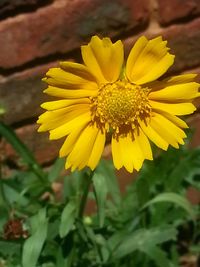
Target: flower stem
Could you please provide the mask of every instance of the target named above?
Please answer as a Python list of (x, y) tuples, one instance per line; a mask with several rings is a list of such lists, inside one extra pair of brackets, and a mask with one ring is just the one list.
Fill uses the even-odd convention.
[(91, 173), (85, 176), (87, 177), (84, 177), (83, 186), (83, 192), (80, 202), (78, 217), (81, 219), (82, 219), (84, 212), (87, 201), (87, 199), (91, 183), (92, 182), (93, 172), (89, 172)]

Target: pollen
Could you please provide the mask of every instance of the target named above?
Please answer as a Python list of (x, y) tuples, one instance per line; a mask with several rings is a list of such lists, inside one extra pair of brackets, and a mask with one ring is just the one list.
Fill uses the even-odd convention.
[(150, 105), (148, 101), (148, 95), (150, 90), (147, 88), (143, 88), (139, 86), (126, 81), (118, 81), (114, 83), (109, 83), (104, 85), (100, 87), (99, 93), (96, 98), (93, 98), (92, 111), (93, 109), (93, 120), (99, 121), (104, 124), (107, 130), (113, 129), (117, 132), (125, 126), (129, 126), (134, 129), (136, 125), (139, 118), (147, 117), (151, 110)]

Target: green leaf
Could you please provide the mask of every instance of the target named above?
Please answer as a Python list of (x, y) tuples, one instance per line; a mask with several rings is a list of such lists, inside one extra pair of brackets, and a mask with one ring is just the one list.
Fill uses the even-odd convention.
[(0, 255), (6, 256), (10, 255), (9, 256), (16, 254), (19, 255), (21, 250), (21, 244), (16, 242), (9, 241), (3, 240), (1, 241), (0, 239)]
[(168, 227), (158, 227), (160, 228), (145, 229), (141, 229), (132, 233), (130, 233), (126, 234), (120, 242), (119, 245), (116, 250), (115, 250), (113, 255), (115, 259), (118, 259), (127, 255), (137, 250), (142, 251), (147, 250), (159, 244), (166, 242), (166, 241), (175, 239), (177, 233), (175, 229), (176, 228)]
[(12, 204), (16, 203), (22, 206), (26, 206), (29, 202), (29, 200), (25, 197), (13, 187), (7, 183), (6, 179), (3, 184), (4, 193), (8, 202), (12, 205)]
[(121, 193), (119, 188), (118, 179), (115, 173), (115, 170), (113, 165), (111, 161), (102, 159), (96, 170), (97, 173), (99, 173), (105, 177), (106, 182), (108, 190), (108, 193), (111, 194), (112, 198), (114, 202), (117, 206), (120, 205), (121, 199)]
[(150, 187), (150, 183), (149, 185), (150, 181), (149, 178), (145, 176), (141, 176), (140, 178), (136, 179), (135, 184), (136, 182), (136, 187), (138, 202), (140, 207), (144, 205), (149, 199), (150, 191), (149, 193)]
[(17, 136), (13, 130), (2, 122), (0, 122), (0, 135), (2, 135), (12, 146), (19, 154), (23, 159), (24, 161), (30, 168), (41, 180), (45, 181), (46, 179), (46, 174), (45, 174), (40, 166), (35, 159), (33, 155), (29, 150)]
[(56, 267), (63, 267), (67, 266), (66, 262), (68, 261), (64, 258), (62, 250), (62, 247), (60, 247), (57, 249), (56, 262)]
[(142, 209), (146, 208), (151, 205), (156, 203), (165, 202), (170, 202), (177, 205), (182, 208), (194, 219), (195, 215), (194, 211), (191, 205), (187, 199), (178, 194), (171, 192), (169, 193), (164, 193), (160, 194), (145, 204)]
[(69, 232), (72, 228), (73, 227), (76, 216), (76, 202), (73, 200), (72, 200), (68, 202), (63, 211), (61, 217), (61, 221), (59, 229), (59, 233), (61, 238), (65, 237)]
[(51, 183), (55, 181), (59, 176), (61, 172), (64, 168), (64, 164), (65, 160), (64, 158), (58, 158), (53, 165), (48, 174), (48, 179)]
[(46, 209), (41, 209), (38, 213), (38, 214), (31, 218), (31, 223), (32, 235), (25, 241), (23, 249), (22, 259), (22, 263), (23, 267), (35, 267), (36, 265), (42, 249), (47, 236), (48, 220), (46, 217)]
[(98, 210), (99, 224), (101, 228), (104, 224), (105, 216), (105, 207), (107, 196), (107, 191), (108, 191), (106, 182), (105, 178), (102, 174), (96, 173), (93, 176), (93, 182), (95, 193), (96, 200), (97, 202)]
[(172, 263), (168, 258), (166, 253), (158, 247), (156, 246), (152, 247), (145, 248), (147, 247), (145, 247), (141, 248), (142, 251), (150, 257), (148, 258), (150, 258), (156, 262), (157, 266), (162, 267), (173, 267), (173, 266), (175, 267)]

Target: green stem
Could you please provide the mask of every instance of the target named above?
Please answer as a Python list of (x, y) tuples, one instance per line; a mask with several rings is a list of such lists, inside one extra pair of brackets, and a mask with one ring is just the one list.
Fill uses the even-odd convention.
[(0, 206), (7, 206), (5, 207), (9, 206), (5, 195), (3, 182), (2, 179), (2, 166), (0, 162)]
[(85, 177), (84, 176), (83, 192), (80, 202), (78, 217), (81, 219), (82, 219), (84, 212), (87, 201), (88, 196), (91, 183), (93, 175), (93, 172), (89, 172), (91, 173)]

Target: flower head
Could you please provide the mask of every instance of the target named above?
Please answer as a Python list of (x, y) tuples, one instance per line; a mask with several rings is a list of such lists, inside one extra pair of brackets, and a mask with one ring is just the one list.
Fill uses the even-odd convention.
[(66, 168), (81, 169), (88, 165), (93, 170), (98, 163), (104, 148), (107, 133), (111, 132), (112, 136), (111, 146), (114, 165), (118, 169), (124, 166), (129, 172), (140, 169), (145, 159), (152, 160), (152, 152), (149, 140), (165, 151), (169, 145), (178, 148), (180, 144), (184, 144), (183, 140), (186, 136), (182, 129), (187, 128), (187, 124), (176, 116), (194, 113), (195, 107), (191, 101), (199, 96), (199, 84), (194, 82), (195, 74), (186, 74), (165, 79), (161, 81), (156, 80), (161, 77), (174, 62), (174, 56), (168, 52), (167, 42), (160, 37), (149, 40), (143, 36), (137, 40), (131, 51), (125, 65), (123, 47), (121, 40), (113, 44), (109, 38), (101, 39), (94, 35), (88, 45), (82, 46), (81, 50), (84, 64), (69, 62), (61, 62), (59, 68), (52, 68), (48, 71), (44, 80), (49, 86), (44, 92), (49, 95), (57, 98), (57, 100), (42, 104), (42, 108), (48, 110), (39, 117), (38, 123), (41, 124), (39, 131), (50, 131), (50, 139), (66, 138), (60, 150), (60, 157), (67, 157)]

